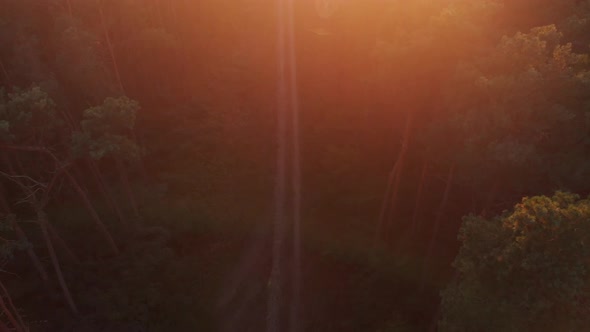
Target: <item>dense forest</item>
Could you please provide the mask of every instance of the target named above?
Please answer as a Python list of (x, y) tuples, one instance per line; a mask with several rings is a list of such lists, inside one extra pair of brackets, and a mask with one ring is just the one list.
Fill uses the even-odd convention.
[(93, 332), (104, 331), (291, 331), (410, 332), (590, 331), (590, 0), (0, 0), (0, 332), (51, 331)]

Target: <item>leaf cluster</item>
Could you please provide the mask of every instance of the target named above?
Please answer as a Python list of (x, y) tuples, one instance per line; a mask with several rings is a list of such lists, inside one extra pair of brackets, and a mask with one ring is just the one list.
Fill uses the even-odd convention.
[(539, 196), (524, 199), (513, 210), (491, 220), (472, 215), (465, 217), (459, 236), (463, 244), (454, 264), (461, 277), (443, 293), (443, 307), (444, 317), (440, 324), (443, 331), (513, 331), (524, 330), (547, 331), (563, 331), (576, 330), (588, 323), (587, 302), (590, 297), (590, 199), (580, 200), (578, 195), (558, 191), (553, 197)]
[(72, 135), (72, 145), (74, 153), (76, 156), (87, 155), (95, 159), (102, 159), (103, 157), (110, 156), (131, 160), (138, 160), (142, 152), (131, 137), (135, 123), (136, 113), (139, 109), (139, 104), (135, 101), (124, 96), (116, 98), (107, 97), (102, 105), (89, 108), (84, 111), (81, 123), (81, 130)]

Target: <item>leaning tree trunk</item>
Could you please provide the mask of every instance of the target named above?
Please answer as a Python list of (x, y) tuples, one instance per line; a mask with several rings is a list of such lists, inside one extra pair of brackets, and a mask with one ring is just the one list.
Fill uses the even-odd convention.
[(429, 162), (425, 161), (422, 168), (420, 180), (418, 187), (418, 191), (416, 196), (414, 209), (412, 219), (410, 223), (404, 230), (401, 236), (398, 240), (394, 252), (399, 254), (403, 248), (411, 244), (414, 237), (419, 230), (418, 220), (420, 209), (421, 209), (422, 199), (427, 170), (428, 163)]
[[(61, 169), (74, 189), (83, 201), (83, 203), (91, 215), (98, 229), (106, 239), (109, 246), (115, 255), (119, 255), (119, 250), (115, 242), (110, 233), (100, 218), (86, 193), (69, 171), (65, 168)], [(46, 149), (37, 147), (4, 145), (1, 147), (11, 150), (23, 151), (40, 152), (50, 156), (55, 161), (56, 165), (60, 164), (59, 160), (51, 152)], [(9, 159), (5, 158), (11, 171), (14, 172)], [(20, 162), (17, 158), (17, 164)]]
[(116, 80), (121, 93), (125, 95), (125, 90), (122, 81), (119, 69), (118, 62), (115, 55), (114, 50), (110, 36), (107, 28), (101, 0), (97, 0), (99, 13), (100, 17), (100, 22), (103, 32), (109, 53), (113, 66), (113, 70), (115, 74)]
[(375, 231), (374, 245), (376, 245), (380, 242), (384, 225), (384, 221), (385, 221), (389, 205), (388, 204), (392, 189), (395, 178), (397, 174), (397, 170), (400, 164), (397, 161), (394, 166), (390, 172), (388, 178), (387, 185), (383, 200), (381, 206), (376, 233)]
[(434, 226), (431, 238), (429, 244), (422, 271), (422, 280), (420, 286), (421, 290), (423, 290), (425, 286), (425, 280), (427, 275), (428, 269), (428, 265), (432, 257), (436, 241), (440, 227), (440, 223), (446, 207), (451, 189), (454, 176), (455, 164), (452, 164), (449, 169), (446, 182), (445, 190), (435, 218)]
[(480, 213), (481, 216), (485, 217), (488, 212), (490, 212), (492, 206), (499, 190), (499, 182), (496, 178), (493, 183), (485, 202), (485, 204)]
[(391, 171), (389, 176), (385, 195), (383, 201), (375, 234), (375, 246), (382, 240), (382, 236), (388, 231), (390, 226), (388, 222), (388, 218), (394, 211), (399, 190), (399, 186), (403, 164), (404, 164), (407, 152), (413, 119), (413, 113), (410, 113), (406, 121), (404, 132), (402, 139), (402, 147), (398, 155), (398, 158)]
[(138, 230), (141, 224), (141, 217), (135, 196), (130, 183), (126, 168), (122, 161), (118, 158), (116, 158), (116, 163), (119, 175), (121, 181), (127, 197), (131, 206), (133, 215), (134, 215), (133, 222), (133, 226)]
[[(114, 200), (107, 187), (103, 179), (103, 175), (93, 159), (87, 156), (84, 160), (92, 173), (100, 191), (106, 202), (113, 211), (117, 216), (122, 223), (127, 224), (127, 221), (124, 217), (120, 209)], [(73, 132), (80, 129), (79, 127), (72, 118), (66, 111), (62, 110), (62, 116), (66, 119), (71, 131)], [(79, 178), (83, 178), (83, 176), (80, 176), (80, 172), (79, 168), (74, 170), (78, 171)]]
[[(44, 283), (49, 281), (48, 275), (39, 258), (35, 252), (32, 246), (27, 246), (26, 252), (30, 259), (33, 265), (40, 275)], [(12, 220), (11, 223), (19, 240), (26, 243), (30, 243), (25, 233), (15, 220)], [(12, 214), (12, 211), (9, 205), (4, 196), (4, 191), (0, 183), (0, 206), (6, 213)]]
[(411, 222), (411, 235), (413, 235), (420, 231), (420, 226), (418, 223), (420, 211), (422, 206), (423, 192), (425, 184), (428, 167), (428, 161), (425, 161), (422, 168), (418, 189), (416, 197), (414, 209)]
[(55, 228), (51, 223), (47, 223), (47, 227), (50, 235), (53, 240), (57, 241), (57, 244), (61, 247), (63, 252), (65, 253), (69, 260), (78, 265), (82, 264), (80, 260), (77, 256), (70, 248), (65, 241), (59, 234)]
[(78, 310), (76, 305), (72, 297), (69, 289), (64, 278), (61, 267), (52, 242), (48, 229), (48, 222), (47, 217), (44, 211), (37, 209), (37, 216), (39, 224), (41, 228), (42, 234), (47, 246), (51, 261), (56, 273), (60, 287), (61, 287), (64, 297), (68, 305), (73, 313), (78, 314)]
[[(124, 85), (123, 84), (118, 63), (117, 58), (115, 54), (113, 45), (107, 28), (101, 0), (97, 0), (98, 8), (100, 17), (100, 21), (103, 32), (113, 67), (113, 70), (115, 74), (116, 81), (121, 93), (124, 95), (126, 94)], [(143, 179), (147, 179), (147, 173), (144, 166), (141, 162), (140, 167), (141, 174), (145, 178)], [(136, 144), (140, 144), (138, 140), (132, 128), (132, 134), (133, 140)]]
[(98, 214), (86, 193), (75, 179), (67, 169), (64, 172), (68, 180), (74, 189), (82, 200), (86, 208), (89, 212), (97, 228), (106, 240), (110, 249), (115, 255), (119, 255), (119, 250), (112, 236), (105, 225), (100, 218)]
[(117, 217), (121, 222), (121, 223), (125, 225), (129, 225), (128, 220), (124, 216), (116, 201), (113, 198), (111, 192), (108, 187), (99, 168), (93, 160), (89, 158), (86, 159), (89, 168), (93, 174), (95, 178), (101, 192), (105, 200), (110, 207), (115, 213)]
[[(31, 261), (33, 265), (41, 277), (41, 278), (46, 284), (49, 280), (48, 275), (43, 266), (39, 258), (31, 246), (27, 246), (26, 250), (25, 250)], [(9, 221), (15, 232), (19, 241), (26, 243), (30, 243), (26, 234), (18, 224), (12, 217)], [(9, 213), (11, 212), (7, 210)]]
[[(48, 275), (39, 258), (31, 246), (27, 246), (26, 251), (34, 266), (42, 278), (43, 282), (49, 282)], [(18, 224), (14, 221), (14, 228), (16, 233), (19, 240), (25, 242), (30, 243), (26, 234)]]
[(27, 331), (26, 327), (21, 317), (18, 313), (14, 305), (13, 304), (8, 292), (2, 282), (0, 280), (0, 289), (2, 290), (2, 294), (0, 294), (0, 309), (5, 315), (15, 331), (22, 332)]

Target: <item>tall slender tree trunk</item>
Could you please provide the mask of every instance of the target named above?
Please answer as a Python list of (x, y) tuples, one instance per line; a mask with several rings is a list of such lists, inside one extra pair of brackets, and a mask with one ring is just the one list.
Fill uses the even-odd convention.
[(0, 289), (2, 290), (2, 294), (0, 294), (0, 307), (6, 316), (11, 325), (13, 325), (14, 330), (21, 332), (24, 332), (28, 330), (21, 317), (18, 313), (6, 288), (0, 280)]
[(68, 180), (81, 199), (82, 199), (83, 203), (90, 214), (97, 227), (97, 228), (106, 240), (108, 245), (110, 249), (115, 255), (119, 255), (119, 250), (112, 236), (105, 225), (102, 221), (86, 193), (79, 184), (69, 171), (65, 170), (64, 172)]
[[(115, 242), (110, 233), (100, 218), (97, 212), (91, 202), (88, 196), (84, 190), (68, 170), (64, 167), (63, 172), (67, 179), (82, 200), (86, 208), (89, 212), (99, 231), (105, 238), (111, 250), (115, 255), (119, 255), (119, 250)], [(40, 150), (36, 148), (29, 148), (26, 147), (22, 148), (16, 148), (16, 150), (29, 151), (40, 151), (46, 153), (48, 153), (44, 150)], [(14, 173), (14, 171), (8, 158), (5, 158), (6, 162), (10, 169), (10, 171)], [(57, 165), (59, 165), (59, 162), (55, 156), (49, 153)], [(17, 159), (16, 161), (22, 170), (22, 165), (20, 165), (20, 161)], [(22, 174), (26, 174), (23, 171)]]
[(42, 234), (47, 246), (51, 261), (56, 273), (60, 287), (61, 287), (64, 297), (67, 303), (71, 310), (74, 314), (78, 314), (78, 310), (76, 305), (72, 297), (69, 289), (64, 278), (58, 258), (55, 251), (48, 229), (48, 222), (47, 217), (44, 211), (37, 209), (37, 217), (41, 228)]
[[(88, 156), (85, 160), (87, 165), (94, 177), (99, 189), (109, 207), (114, 211), (118, 218), (122, 223), (127, 224), (127, 221), (123, 215), (120, 209), (112, 197), (103, 178), (103, 176), (100, 170), (93, 159)], [(79, 130), (79, 126), (73, 120), (68, 112), (62, 110), (62, 114), (67, 121), (71, 131)]]
[[(27, 246), (26, 252), (30, 259), (33, 265), (40, 275), (44, 283), (49, 281), (48, 275), (39, 258), (35, 252), (32, 246)], [(14, 229), (18, 239), (22, 242), (30, 243), (26, 234), (14, 219), (10, 221)], [(0, 206), (2, 210), (9, 214), (12, 214), (12, 211), (9, 205), (4, 196), (4, 191), (0, 182)]]
[(418, 226), (419, 217), (422, 206), (423, 191), (424, 189), (428, 167), (428, 161), (424, 161), (421, 172), (420, 180), (416, 197), (414, 209), (411, 222), (411, 234), (413, 235), (420, 230), (419, 224)]
[[(26, 252), (30, 259), (33, 265), (38, 272), (41, 278), (45, 283), (49, 282), (49, 278), (47, 273), (40, 260), (35, 252), (31, 246), (27, 246)], [(17, 235), (18, 239), (23, 242), (30, 243), (26, 234), (18, 224), (14, 220), (13, 226)]]
[[(5, 302), (2, 297), (1, 295), (0, 298), (0, 309), (2, 309), (2, 313), (6, 316), (8, 321), (12, 325), (14, 330), (20, 332), (24, 332), (20, 325), (17, 321), (14, 316), (8, 308)], [(8, 332), (11, 330), (7, 328), (6, 327), (6, 331)]]
[[(146, 168), (142, 158), (140, 158), (138, 162), (138, 167), (140, 176), (144, 183), (148, 183), (149, 175), (148, 177), (148, 172)], [(138, 136), (136, 133), (135, 129), (131, 129), (131, 135), (133, 140), (139, 147), (143, 146), (142, 141), (143, 143), (143, 139), (138, 138)]]
[(291, 92), (289, 96), (291, 116), (292, 164), (292, 174), (291, 179), (293, 206), (292, 205), (293, 215), (293, 255), (291, 305), (289, 324), (289, 328), (290, 332), (298, 332), (302, 331), (301, 314), (302, 268), (302, 251), (301, 212), (301, 173), (299, 119), (299, 111), (297, 81), (297, 71), (295, 50), (294, 13), (294, 0), (287, 0), (287, 39), (288, 51), (289, 85)]
[(390, 173), (387, 186), (386, 192), (384, 196), (375, 236), (375, 244), (378, 244), (382, 240), (383, 236), (387, 234), (390, 229), (391, 225), (390, 219), (395, 211), (395, 206), (399, 191), (399, 182), (400, 184), (402, 170), (404, 165), (407, 153), (414, 114), (412, 112), (408, 114), (402, 139), (402, 146), (397, 159)]
[(440, 227), (440, 223), (444, 214), (444, 211), (448, 203), (448, 200), (454, 176), (455, 164), (452, 164), (449, 169), (446, 182), (445, 190), (435, 218), (434, 225), (426, 256), (425, 257), (422, 273), (421, 290), (425, 289), (424, 288), (429, 264), (433, 255), (434, 248)]
[(109, 53), (112, 62), (116, 80), (121, 93), (125, 95), (125, 90), (122, 81), (117, 60), (115, 55), (114, 50), (110, 36), (107, 28), (101, 0), (97, 0), (100, 17), (101, 26), (103, 30), (103, 32)]
[(129, 224), (128, 220), (124, 216), (122, 212), (117, 203), (113, 198), (107, 184), (106, 183), (100, 170), (96, 164), (92, 159), (88, 158), (86, 159), (88, 166), (95, 178), (101, 192), (105, 200), (122, 224), (127, 225)]
[(490, 190), (489, 189), (488, 195), (486, 199), (485, 204), (481, 212), (480, 211), (480, 215), (485, 217), (486, 215), (490, 210), (497, 195), (499, 188), (499, 180), (495, 179), (493, 183)]
[(391, 194), (394, 181), (397, 174), (397, 170), (399, 166), (399, 162), (398, 164), (397, 160), (389, 174), (386, 189), (381, 206), (379, 217), (374, 239), (374, 244), (375, 246), (379, 244), (381, 240), (382, 235), (384, 226), (384, 222), (386, 219), (387, 214), (389, 205), (389, 198)]
[(412, 243), (412, 240), (416, 234), (419, 230), (419, 226), (418, 224), (421, 205), (423, 193), (424, 183), (425, 182), (428, 163), (429, 162), (425, 161), (422, 168), (420, 181), (418, 187), (418, 191), (417, 193), (411, 222), (403, 231), (401, 235), (398, 239), (395, 248), (394, 253), (399, 254), (404, 247)]
[(134, 193), (131, 187), (126, 168), (122, 161), (118, 158), (116, 158), (116, 163), (118, 171), (119, 176), (127, 197), (130, 205), (132, 209), (132, 212), (134, 216), (133, 221), (133, 226), (137, 229), (139, 229), (141, 224), (141, 216), (137, 204)]
[(271, 269), (268, 284), (266, 332), (278, 332), (282, 331), (280, 315), (283, 293), (283, 273), (281, 265), (283, 254), (283, 242), (285, 233), (286, 215), (286, 203), (287, 145), (288, 99), (286, 57), (287, 48), (286, 41), (285, 19), (286, 15), (285, 4), (283, 0), (279, 0), (277, 6), (277, 21), (278, 25), (277, 38), (277, 83), (278, 87), (277, 96), (277, 148), (275, 194), (275, 209), (271, 255)]
[(69, 260), (78, 265), (82, 263), (81, 262), (80, 260), (77, 256), (70, 248), (60, 235), (52, 224), (48, 222), (47, 224), (47, 228), (52, 239), (57, 242), (57, 243), (64, 253), (65, 253)]

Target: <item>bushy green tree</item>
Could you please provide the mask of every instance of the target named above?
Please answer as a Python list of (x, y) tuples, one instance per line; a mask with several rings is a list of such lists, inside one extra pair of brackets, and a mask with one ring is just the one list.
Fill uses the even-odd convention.
[(441, 331), (582, 331), (590, 324), (588, 304), (590, 297), (590, 207), (590, 199), (580, 199), (578, 195), (558, 191), (553, 197), (539, 196), (524, 199), (509, 212), (490, 220), (472, 215), (465, 217), (459, 236), (463, 244), (454, 264), (460, 276), (443, 293)]
[(565, 42), (562, 34), (554, 24), (531, 29), (528, 33), (519, 33), (503, 37), (495, 49), (486, 56), (461, 66), (457, 71), (455, 80), (447, 91), (446, 106), (449, 110), (447, 131), (437, 129), (446, 137), (458, 137), (459, 146), (456, 157), (459, 161), (458, 178), (471, 185), (489, 188), (498, 185), (505, 191), (522, 195), (532, 192), (546, 192), (563, 188), (577, 192), (587, 186), (587, 177), (582, 176), (589, 171), (590, 162), (585, 151), (588, 145), (588, 125), (586, 121), (590, 99), (588, 94), (590, 69), (588, 55), (573, 52), (571, 43)]
[(129, 160), (137, 160), (140, 156), (140, 150), (131, 137), (135, 123), (136, 113), (139, 109), (139, 104), (134, 100), (124, 97), (114, 98), (110, 97), (105, 99), (102, 105), (89, 108), (84, 111), (83, 118), (81, 122), (81, 131), (75, 133), (72, 137), (72, 143), (74, 152), (78, 155), (88, 154), (95, 159), (100, 159), (108, 156), (112, 156)]
[(5, 142), (18, 142), (24, 144), (48, 144), (47, 140), (55, 139), (56, 135), (56, 129), (63, 124), (57, 117), (56, 105), (46, 92), (37, 86), (24, 90), (17, 89), (13, 92), (7, 94), (0, 88), (0, 139)]

